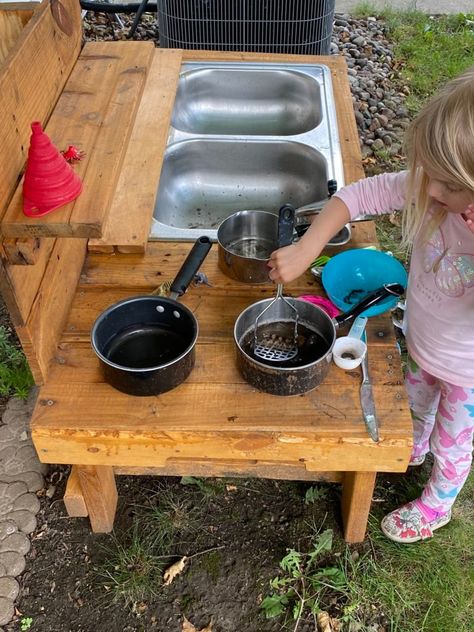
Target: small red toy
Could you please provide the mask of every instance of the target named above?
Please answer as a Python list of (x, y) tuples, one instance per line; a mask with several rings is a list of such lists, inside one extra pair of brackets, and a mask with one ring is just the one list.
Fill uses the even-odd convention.
[(66, 150), (61, 151), (61, 153), (67, 162), (71, 163), (79, 161), (85, 156), (85, 152), (84, 152), (73, 145), (69, 145)]

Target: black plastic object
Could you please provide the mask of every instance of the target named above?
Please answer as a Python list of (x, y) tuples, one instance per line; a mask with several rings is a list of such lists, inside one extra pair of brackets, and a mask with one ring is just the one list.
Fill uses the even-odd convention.
[[(94, 323), (91, 334), (92, 347), (99, 359), (105, 381), (118, 390), (131, 395), (142, 396), (157, 395), (173, 389), (186, 379), (194, 367), (195, 359), (195, 345), (198, 335), (198, 323), (190, 309), (171, 298), (146, 295), (132, 297), (114, 304), (101, 313)], [(174, 280), (173, 286), (178, 288), (179, 296), (183, 294), (212, 246), (208, 237), (199, 237)]]
[(295, 220), (295, 208), (289, 204), (286, 204), (279, 209), (278, 228), (278, 248), (290, 245), (293, 240), (293, 235)]
[[(81, 9), (88, 11), (93, 11), (103, 13), (125, 13), (123, 14), (136, 13), (144, 2), (123, 3), (125, 4), (102, 1), (98, 1), (80, 0)], [(147, 2), (145, 6), (144, 12), (156, 13), (157, 9), (157, 2)]]

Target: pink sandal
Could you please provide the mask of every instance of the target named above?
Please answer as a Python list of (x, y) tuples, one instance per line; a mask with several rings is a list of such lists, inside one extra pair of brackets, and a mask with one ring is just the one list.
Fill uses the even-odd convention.
[(398, 543), (412, 543), (433, 537), (433, 531), (440, 528), (448, 523), (451, 519), (451, 511), (441, 516), (430, 522), (427, 520), (418, 507), (414, 500), (390, 513), (384, 517), (381, 523), (381, 528), (386, 537)]
[(427, 455), (422, 455), (418, 456), (412, 456), (410, 459), (408, 466), (411, 467), (419, 466), (423, 464), (425, 460), (426, 456)]

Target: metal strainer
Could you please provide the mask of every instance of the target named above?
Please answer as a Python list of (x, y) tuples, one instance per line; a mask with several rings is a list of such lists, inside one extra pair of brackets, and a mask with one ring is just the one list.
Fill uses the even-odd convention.
[[(271, 362), (282, 362), (290, 360), (296, 356), (298, 352), (297, 340), (298, 336), (298, 312), (294, 305), (288, 299), (283, 296), (283, 284), (279, 283), (277, 287), (277, 292), (275, 297), (257, 317), (254, 324), (254, 355), (263, 360)], [(282, 206), (279, 212), (278, 229), (278, 248), (292, 244), (295, 218), (295, 209), (289, 204)], [(281, 328), (283, 324), (286, 330), (282, 336)]]

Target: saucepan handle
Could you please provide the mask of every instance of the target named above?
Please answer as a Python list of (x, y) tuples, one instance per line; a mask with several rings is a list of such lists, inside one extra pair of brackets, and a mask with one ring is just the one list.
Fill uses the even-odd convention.
[(194, 277), (210, 250), (212, 246), (210, 239), (206, 236), (202, 236), (197, 239), (187, 257), (173, 281), (170, 290), (170, 295), (174, 298), (183, 295), (194, 278)]
[(363, 300), (356, 304), (349, 310), (335, 317), (334, 320), (336, 327), (342, 326), (350, 322), (366, 310), (390, 296), (401, 296), (405, 290), (401, 284), (397, 283), (388, 283), (368, 294)]

